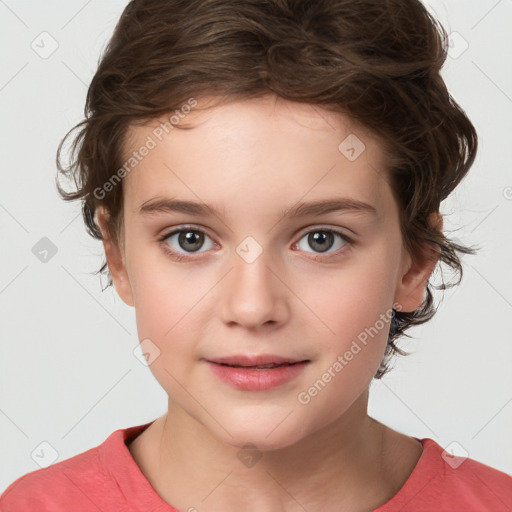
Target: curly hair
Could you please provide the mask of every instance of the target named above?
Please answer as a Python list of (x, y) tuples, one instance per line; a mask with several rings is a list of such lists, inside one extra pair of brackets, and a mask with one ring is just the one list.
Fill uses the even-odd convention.
[[(449, 93), (440, 73), (447, 56), (448, 38), (446, 31), (419, 0), (157, 0), (132, 0), (126, 6), (102, 55), (87, 93), (83, 119), (64, 136), (57, 151), (57, 189), (65, 200), (81, 199), (83, 216), (88, 232), (97, 239), (103, 239), (94, 219), (96, 210), (101, 205), (109, 212), (108, 233), (117, 244), (122, 227), (122, 181), (106, 193), (96, 194), (122, 166), (129, 126), (162, 116), (182, 107), (192, 97), (216, 96), (235, 100), (253, 98), (272, 93), (289, 100), (321, 106), (335, 112), (344, 112), (376, 135), (391, 158), (389, 167), (390, 185), (400, 213), (400, 227), (405, 246), (413, 258), (424, 258), (426, 243), (437, 247), (438, 263), (448, 265), (459, 277), (455, 285), (460, 283), (463, 271), (459, 254), (475, 254), (475, 250), (448, 239), (442, 231), (429, 223), (429, 218), (466, 175), (474, 161), (477, 149), (477, 134), (466, 114)], [(384, 356), (375, 378), (379, 379), (387, 372), (393, 354), (409, 355), (394, 343), (412, 326), (428, 322), (435, 314), (432, 288), (447, 289), (446, 283), (436, 288), (429, 280), (422, 306), (413, 312), (394, 311)], [(68, 165), (62, 165), (61, 156), (64, 143), (75, 130)], [(75, 189), (69, 192), (61, 187), (60, 178), (73, 178)], [(112, 285), (106, 260), (98, 272), (106, 274)]]

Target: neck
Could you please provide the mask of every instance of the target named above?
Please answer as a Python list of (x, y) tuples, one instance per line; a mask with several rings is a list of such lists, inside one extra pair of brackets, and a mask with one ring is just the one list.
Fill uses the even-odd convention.
[(209, 431), (170, 400), (168, 413), (154, 422), (148, 430), (152, 429), (152, 436), (146, 436), (146, 442), (133, 443), (130, 449), (141, 469), (161, 497), (180, 510), (196, 509), (202, 511), (232, 510), (259, 511), (287, 511), (304, 509), (345, 510), (371, 510), (388, 500), (397, 492), (414, 467), (415, 462), (399, 475), (393, 467), (390, 446), (397, 447), (390, 440), (390, 430), (367, 415), (368, 392), (366, 392), (335, 422), (290, 446), (264, 452), (248, 451), (222, 443), (211, 435)]

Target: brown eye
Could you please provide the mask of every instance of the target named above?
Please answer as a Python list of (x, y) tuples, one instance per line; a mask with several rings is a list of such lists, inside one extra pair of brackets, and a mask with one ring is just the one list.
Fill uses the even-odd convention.
[(172, 253), (179, 255), (194, 254), (192, 253), (203, 252), (200, 250), (204, 248), (207, 250), (212, 248), (214, 244), (210, 237), (205, 233), (202, 230), (189, 228), (180, 228), (182, 229), (177, 229), (161, 237), (160, 241), (165, 243), (165, 244)]
[(319, 252), (324, 252), (328, 250), (333, 245), (334, 239), (333, 234), (329, 232), (318, 231), (313, 233), (308, 234), (308, 245)]
[[(297, 244), (300, 250), (307, 252), (313, 252), (313, 254), (321, 254), (330, 251), (328, 254), (333, 254), (351, 244), (351, 240), (342, 233), (331, 229), (321, 229), (317, 228), (306, 233)], [(329, 250), (334, 248), (334, 252)], [(307, 249), (309, 248), (313, 249), (312, 251)]]
[(200, 249), (204, 242), (204, 234), (200, 232), (188, 230), (179, 232), (178, 241), (179, 246), (186, 251), (194, 252)]

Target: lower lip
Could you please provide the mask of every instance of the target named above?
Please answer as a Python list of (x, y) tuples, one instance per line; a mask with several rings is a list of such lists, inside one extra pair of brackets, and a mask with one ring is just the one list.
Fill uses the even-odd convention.
[(240, 390), (249, 391), (262, 391), (276, 388), (290, 381), (298, 376), (304, 369), (308, 362), (304, 362), (277, 367), (273, 369), (246, 369), (239, 367), (232, 367), (211, 362), (208, 363), (214, 374), (226, 383)]

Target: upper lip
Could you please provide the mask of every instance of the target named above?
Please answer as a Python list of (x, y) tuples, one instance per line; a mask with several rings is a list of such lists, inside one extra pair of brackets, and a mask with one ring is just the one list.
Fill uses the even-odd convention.
[(208, 359), (208, 361), (218, 364), (222, 364), (244, 366), (255, 366), (273, 364), (281, 364), (288, 363), (290, 364), (309, 361), (305, 359), (296, 359), (269, 354), (253, 355), (252, 356), (240, 354), (241, 355), (236, 355), (212, 359)]

